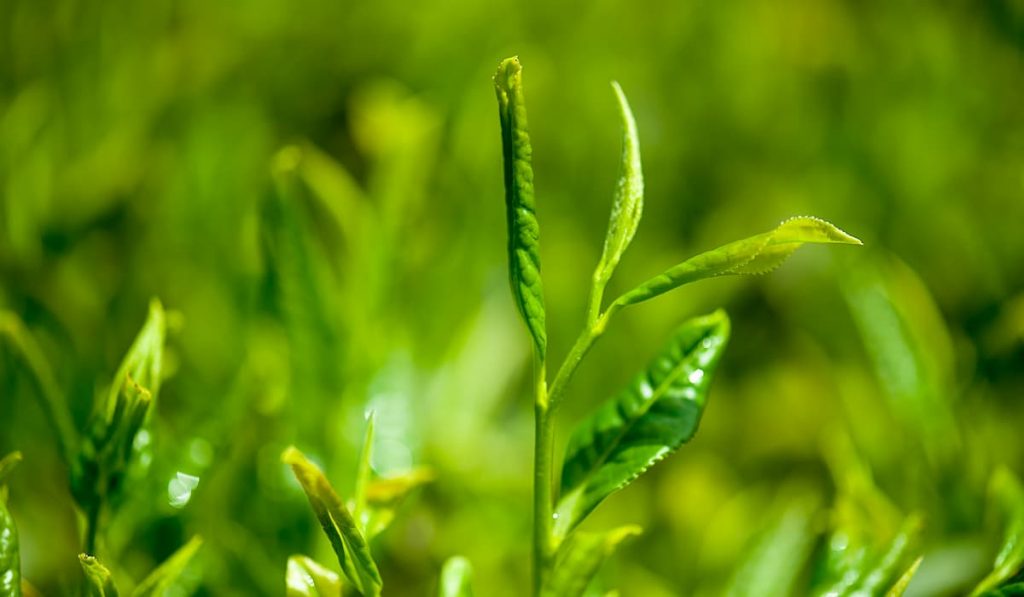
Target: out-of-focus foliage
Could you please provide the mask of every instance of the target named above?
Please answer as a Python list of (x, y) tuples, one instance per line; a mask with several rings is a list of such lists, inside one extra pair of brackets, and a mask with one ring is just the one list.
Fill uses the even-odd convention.
[[(19, 531), (22, 576), (45, 594), (67, 594), (83, 584), (82, 538), (68, 481), (67, 429), (85, 430), (95, 398), (105, 394), (154, 297), (160, 297), (172, 328), (162, 359), (160, 400), (149, 413), (144, 466), (129, 474), (97, 555), (119, 587), (145, 577), (197, 533), (206, 543), (175, 581), (175, 591), (212, 595), (282, 594), (290, 555), (335, 561), (302, 492), (278, 457), (286, 445), (301, 444), (332, 480), (357, 479), (366, 411), (375, 412), (373, 479), (410, 479), (416, 463), (431, 466), (434, 482), (411, 494), (371, 547), (389, 594), (434, 595), (443, 562), (457, 552), (472, 562), (475, 595), (519, 596), (528, 589), (531, 421), (528, 347), (507, 294), (501, 140), (490, 77), (499, 58), (518, 53), (529, 77), (530, 130), (544, 269), (548, 354), (561, 359), (584, 318), (592, 263), (598, 263), (622, 149), (619, 107), (607, 84), (615, 78), (628, 93), (644, 155), (645, 219), (609, 286), (610, 297), (689, 256), (804, 212), (823, 216), (864, 241), (860, 251), (801, 250), (772, 277), (713, 280), (690, 285), (621, 316), (576, 375), (562, 406), (565, 421), (579, 420), (638, 370), (680, 321), (724, 305), (734, 329), (699, 433), (681, 454), (603, 504), (580, 530), (594, 533), (628, 519), (647, 529), (604, 567), (589, 590), (615, 586), (625, 596), (749, 594), (757, 585), (806, 595), (828, 567), (871, 572), (890, 553), (908, 516), (920, 516), (918, 533), (883, 576), (893, 584), (923, 555), (905, 595), (965, 595), (1009, 559), (997, 556), (1014, 523), (988, 489), (996, 469), (1024, 471), (1024, 234), (1024, 111), (1024, 8), (1010, 0), (916, 4), (827, 0), (631, 3), (440, 3), (255, 2), (6, 0), (0, 10), (0, 454), (22, 450), (27, 471), (11, 478), (7, 507)], [(840, 531), (864, 549), (828, 559)], [(337, 482), (339, 496), (356, 498), (356, 484)], [(998, 582), (1021, 583), (1011, 563)]]

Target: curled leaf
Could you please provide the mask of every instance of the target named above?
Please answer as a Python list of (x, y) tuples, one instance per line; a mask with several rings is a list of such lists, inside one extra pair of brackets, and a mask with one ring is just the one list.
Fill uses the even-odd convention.
[(501, 62), (494, 77), (502, 134), (508, 237), (509, 271), (513, 297), (533, 339), (538, 357), (543, 360), (546, 350), (545, 310), (540, 265), (539, 225), (536, 216), (532, 164), (532, 152), (527, 123), (527, 115), (522, 84), (522, 68), (517, 56)]
[(644, 186), (638, 135), (635, 120), (626, 97), (618, 83), (613, 81), (612, 86), (617, 98), (623, 129), (623, 137), (619, 179), (615, 191), (610, 218), (602, 255), (594, 275), (595, 283), (603, 287), (611, 277), (624, 252), (628, 247), (634, 236), (642, 215)]
[(561, 545), (557, 554), (554, 567), (541, 592), (542, 597), (581, 597), (603, 563), (621, 542), (629, 537), (639, 535), (642, 531), (639, 526), (631, 525), (606, 532), (577, 532)]
[(341, 597), (342, 585), (339, 575), (310, 558), (303, 555), (293, 555), (288, 559), (286, 573), (286, 597)]
[(118, 597), (119, 593), (113, 581), (109, 570), (94, 557), (84, 553), (79, 555), (79, 560), (85, 576), (86, 581), (85, 586), (85, 593), (86, 597)]
[(382, 580), (365, 538), (352, 516), (319, 468), (312, 463), (295, 447), (289, 447), (282, 453), (282, 461), (289, 465), (305, 493), (320, 524), (331, 543), (343, 572), (361, 593), (370, 597), (380, 595)]
[(696, 256), (645, 282), (617, 299), (615, 304), (622, 306), (639, 303), (691, 282), (716, 276), (766, 273), (778, 267), (801, 246), (808, 243), (831, 243), (861, 245), (861, 241), (853, 237), (826, 221), (812, 217), (803, 216), (788, 219), (771, 231), (728, 244)]
[(563, 537), (609, 495), (627, 485), (650, 467), (691, 439), (697, 430), (714, 373), (729, 338), (729, 319), (723, 310), (689, 320), (678, 329), (659, 355), (625, 389), (608, 401), (576, 428), (569, 440), (561, 478), (561, 496), (555, 530), (557, 536)]

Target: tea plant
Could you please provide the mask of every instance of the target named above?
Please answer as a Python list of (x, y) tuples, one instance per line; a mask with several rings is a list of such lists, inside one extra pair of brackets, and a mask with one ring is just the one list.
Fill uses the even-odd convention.
[(539, 226), (536, 215), (530, 143), (520, 61), (514, 57), (502, 61), (494, 77), (501, 125), (508, 234), (509, 273), (513, 298), (532, 338), (535, 419), (533, 537), (533, 595), (581, 596), (602, 563), (621, 541), (640, 532), (639, 526), (626, 526), (606, 532), (578, 532), (577, 527), (606, 497), (623, 488), (694, 436), (697, 430), (714, 373), (729, 338), (729, 319), (722, 310), (684, 322), (642, 372), (625, 388), (578, 425), (569, 439), (556, 494), (553, 450), (555, 416), (571, 380), (584, 357), (619, 311), (694, 281), (717, 276), (765, 273), (775, 268), (804, 243), (861, 244), (859, 240), (823, 220), (810, 217), (791, 218), (770, 231), (692, 257), (620, 295), (605, 306), (604, 293), (616, 267), (635, 234), (643, 211), (643, 179), (637, 128), (627, 100), (619, 85), (613, 82), (623, 127), (623, 145), (620, 177), (616, 188), (602, 255), (593, 274), (584, 327), (549, 385), (546, 319), (540, 261)]

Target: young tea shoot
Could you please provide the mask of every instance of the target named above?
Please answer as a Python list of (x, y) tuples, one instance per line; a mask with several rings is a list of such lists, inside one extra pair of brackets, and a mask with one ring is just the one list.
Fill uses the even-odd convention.
[[(510, 285), (515, 303), (532, 339), (534, 372), (535, 443), (534, 451), (533, 595), (581, 596), (604, 561), (625, 538), (641, 533), (633, 524), (604, 532), (581, 532), (575, 529), (606, 497), (630, 484), (642, 473), (690, 440), (698, 428), (715, 371), (730, 337), (729, 319), (722, 310), (684, 322), (635, 380), (580, 423), (570, 437), (560, 476), (556, 477), (553, 456), (555, 414), (580, 363), (611, 320), (622, 308), (646, 301), (688, 283), (716, 276), (766, 273), (780, 266), (796, 249), (807, 243), (861, 244), (859, 240), (823, 220), (812, 217), (793, 217), (767, 232), (721, 246), (691, 258), (651, 278), (604, 305), (604, 292), (619, 262), (634, 237), (643, 213), (644, 187), (638, 129), (625, 94), (617, 83), (612, 84), (619, 110), (623, 133), (620, 175), (614, 191), (611, 214), (602, 254), (593, 273), (584, 327), (549, 384), (546, 321), (541, 273), (540, 240), (521, 63), (515, 56), (501, 62), (494, 77), (502, 139)], [(556, 495), (554, 479), (560, 478)]]

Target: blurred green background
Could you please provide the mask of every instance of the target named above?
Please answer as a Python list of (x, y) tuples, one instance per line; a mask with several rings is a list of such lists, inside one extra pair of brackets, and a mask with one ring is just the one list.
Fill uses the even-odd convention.
[[(768, 229), (792, 214), (822, 216), (865, 241), (865, 248), (806, 248), (771, 276), (703, 282), (628, 311), (616, 320), (575, 378), (558, 435), (636, 373), (682, 319), (724, 306), (733, 319), (733, 337), (696, 440), (596, 511), (593, 528), (634, 521), (647, 529), (606, 566), (598, 583), (625, 596), (716, 595), (742, 582), (741, 570), (772, 527), (793, 535), (785, 559), (814, 562), (845, 490), (872, 477), (897, 513), (921, 513), (924, 562), (910, 594), (959, 595), (989, 570), (1000, 532), (987, 513), (986, 484), (995, 466), (1024, 469), (1024, 4), (1011, 0), (930, 3), (811, 1), (502, 3), (303, 0), (298, 2), (4, 0), (0, 5), (0, 308), (17, 314), (41, 345), (80, 429), (142, 322), (151, 296), (173, 311), (166, 381), (153, 422), (153, 453), (112, 517), (101, 552), (120, 578), (138, 580), (194, 533), (204, 535), (205, 546), (177, 590), (205, 595), (282, 594), (287, 556), (300, 551), (336, 565), (303, 496), (278, 456), (292, 442), (321, 463), (342, 494), (350, 492), (366, 411), (377, 413), (376, 468), (381, 474), (427, 464), (437, 475), (374, 546), (389, 595), (430, 595), (442, 560), (459, 552), (474, 562), (478, 596), (523, 595), (528, 586), (532, 433), (528, 341), (508, 293), (499, 129), (491, 75), (501, 57), (521, 56), (530, 114), (552, 358), (564, 354), (582, 324), (590, 273), (599, 256), (619, 158), (620, 131), (609, 80), (620, 81), (638, 118), (646, 179), (646, 217), (609, 290), (619, 292), (696, 252)], [(11, 482), (11, 508), (22, 534), (24, 575), (46, 594), (64, 594), (78, 581), (80, 540), (65, 468), (20, 362), (6, 348), (0, 362), (0, 453), (20, 448), (26, 460)], [(168, 493), (178, 471), (200, 477), (185, 505)], [(785, 588), (799, 595), (811, 563)]]

